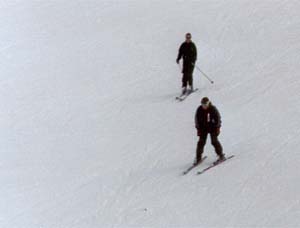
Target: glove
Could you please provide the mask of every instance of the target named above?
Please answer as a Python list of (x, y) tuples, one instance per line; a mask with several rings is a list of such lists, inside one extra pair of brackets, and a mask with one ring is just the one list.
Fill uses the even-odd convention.
[(201, 135), (201, 132), (198, 128), (197, 133), (197, 134), (200, 138)]
[(179, 61), (181, 60), (177, 59), (176, 58), (176, 63), (179, 64)]
[(217, 128), (216, 131), (217, 136), (219, 136), (220, 132), (220, 128)]
[(195, 66), (195, 62), (192, 62), (191, 65), (194, 66)]

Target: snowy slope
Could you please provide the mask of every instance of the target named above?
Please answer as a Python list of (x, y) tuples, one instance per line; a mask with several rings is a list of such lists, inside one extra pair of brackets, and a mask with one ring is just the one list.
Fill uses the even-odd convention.
[[(300, 57), (300, 2), (295, 0), (163, 1), (64, 1), (7, 1), (1, 0), (0, 5), (0, 60), (0, 124), (0, 169), (0, 227), (51, 228), (148, 226), (159, 227), (183, 226), (216, 227), (300, 227), (299, 177), (300, 91), (299, 67)], [(209, 96), (219, 109), (224, 119), (221, 138), (226, 154), (235, 154), (236, 158), (201, 176), (196, 176), (194, 171), (184, 177), (179, 174), (193, 161), (197, 139), (193, 122), (194, 113), (202, 96)], [(198, 66), (216, 81), (213, 86), (195, 70), (195, 85), (201, 89), (182, 103), (177, 103), (174, 99), (180, 88), (180, 73), (175, 61), (178, 48), (186, 32), (191, 32), (199, 51)], [(203, 168), (216, 158), (210, 145), (205, 148), (208, 156)]]

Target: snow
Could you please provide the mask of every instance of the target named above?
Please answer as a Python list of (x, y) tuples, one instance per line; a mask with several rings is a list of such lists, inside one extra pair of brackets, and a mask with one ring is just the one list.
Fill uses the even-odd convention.
[[(2, 1), (0, 3), (0, 60), (0, 125), (0, 182), (0, 227), (44, 228), (121, 227), (135, 226), (168, 227), (179, 226), (222, 227), (300, 227), (299, 177), (300, 91), (299, 67), (300, 57), (300, 1), (292, 0), (162, 1), (57, 1)], [(185, 176), (180, 175), (194, 160), (197, 138), (193, 121), (194, 114), (202, 96), (209, 96), (221, 112), (223, 123), (220, 139), (227, 155), (234, 154), (235, 158), (200, 176), (195, 175), (195, 170)], [(198, 49), (198, 66), (216, 82), (211, 85), (196, 69), (194, 76), (196, 86), (200, 90), (180, 104), (173, 99), (179, 94), (181, 75), (175, 61), (178, 48), (186, 32), (191, 32)], [(207, 166), (216, 159), (212, 146), (208, 145), (204, 153), (208, 156), (202, 167)]]

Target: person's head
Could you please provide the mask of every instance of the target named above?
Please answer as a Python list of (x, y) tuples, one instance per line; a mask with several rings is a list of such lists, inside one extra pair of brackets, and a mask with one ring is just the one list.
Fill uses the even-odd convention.
[(187, 43), (191, 42), (192, 37), (191, 33), (187, 33), (185, 36), (186, 40), (186, 42), (189, 42)]
[(210, 105), (210, 101), (208, 97), (203, 97), (201, 101), (201, 105), (203, 109), (207, 110), (208, 109)]

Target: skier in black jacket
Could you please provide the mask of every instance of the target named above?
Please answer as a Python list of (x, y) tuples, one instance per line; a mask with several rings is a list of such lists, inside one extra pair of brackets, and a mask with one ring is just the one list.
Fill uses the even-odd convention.
[(191, 92), (192, 90), (193, 92), (193, 72), (197, 58), (197, 50), (196, 46), (192, 41), (191, 39), (192, 37), (190, 33), (186, 33), (186, 42), (182, 43), (179, 49), (178, 55), (176, 61), (178, 65), (181, 58), (183, 58), (183, 67), (182, 71), (183, 75), (182, 82), (182, 92), (184, 95), (187, 91), (187, 84), (189, 84)]
[(208, 134), (210, 134), (211, 138), (211, 142), (215, 149), (216, 154), (219, 156), (219, 160), (224, 160), (225, 158), (222, 146), (218, 139), (219, 133), (220, 135), (221, 121), (221, 117), (219, 112), (217, 108), (213, 105), (212, 104), (207, 97), (203, 97), (201, 101), (201, 106), (199, 106), (196, 112), (195, 119), (195, 124), (198, 134), (200, 138), (198, 142), (196, 155), (196, 159), (195, 164), (199, 163), (201, 161), (204, 148), (207, 138)]

